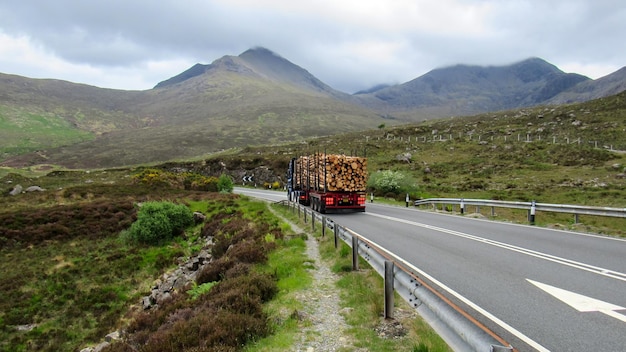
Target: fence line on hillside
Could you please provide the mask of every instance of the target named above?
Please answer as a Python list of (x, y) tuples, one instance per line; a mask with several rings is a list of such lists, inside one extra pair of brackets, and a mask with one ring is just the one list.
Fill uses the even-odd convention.
[[(596, 140), (585, 140), (580, 137), (575, 138), (571, 137), (555, 136), (545, 137), (540, 134), (520, 133), (516, 135), (493, 135), (485, 136), (474, 134), (467, 134), (459, 133), (457, 137), (452, 134), (442, 135), (444, 134), (433, 134), (429, 136), (396, 136), (392, 134), (388, 134), (384, 137), (378, 136), (375, 141), (390, 141), (412, 143), (424, 143), (443, 142), (461, 140), (470, 141), (474, 141), (485, 144), (496, 141), (529, 143), (538, 142), (542, 142), (552, 144), (579, 145), (585, 145), (613, 151), (622, 151), (626, 150), (626, 142), (622, 142), (608, 143)], [(369, 142), (374, 139), (370, 136), (365, 136), (366, 142)]]

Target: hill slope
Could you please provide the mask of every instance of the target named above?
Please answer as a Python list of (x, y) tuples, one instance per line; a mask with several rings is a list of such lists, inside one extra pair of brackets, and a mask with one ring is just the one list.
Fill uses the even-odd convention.
[(586, 81), (582, 82), (563, 92), (562, 92), (548, 100), (547, 103), (553, 105), (557, 105), (578, 102), (583, 102), (617, 94), (626, 90), (626, 67), (623, 68), (613, 73), (595, 80)]
[[(79, 89), (80, 93), (47, 97), (32, 93), (32, 105), (46, 111), (58, 111), (55, 116), (66, 121), (72, 121), (63, 111), (83, 111), (90, 107), (83, 107), (83, 101), (93, 101), (90, 114), (95, 119), (84, 126), (72, 125), (69, 129), (93, 132), (97, 121), (126, 121), (81, 143), (70, 143), (59, 148), (41, 143), (30, 148), (40, 150), (35, 154), (10, 158), (4, 164), (19, 165), (50, 163), (73, 167), (109, 167), (193, 157), (233, 147), (300, 140), (310, 137), (377, 127), (382, 119), (374, 113), (362, 107), (337, 99), (332, 95), (342, 95), (316, 79), (305, 70), (264, 49), (248, 50), (239, 57), (226, 56), (203, 68), (197, 66), (161, 84), (159, 88), (138, 92), (128, 92), (107, 90), (68, 84), (73, 88)], [(0, 97), (0, 106), (25, 105), (25, 100), (10, 96)], [(40, 80), (24, 80), (36, 86), (41, 84)], [(66, 84), (56, 81), (56, 87)], [(112, 119), (106, 114), (117, 114)], [(5, 154), (10, 154), (11, 150), (5, 149)], [(13, 85), (7, 84), (9, 92)]]

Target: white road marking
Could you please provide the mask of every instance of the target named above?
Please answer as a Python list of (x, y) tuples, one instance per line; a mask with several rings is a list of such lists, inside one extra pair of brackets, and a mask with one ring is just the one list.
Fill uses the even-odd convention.
[(491, 245), (542, 259), (568, 266), (626, 282), (626, 273), (623, 273), (587, 264), (564, 258), (533, 250), (481, 237), (443, 228), (398, 218), (370, 213), (368, 215), (386, 219), (387, 220), (399, 222), (432, 230), (437, 231)]
[(613, 304), (566, 290), (542, 283), (528, 279), (526, 279), (527, 281), (556, 298), (580, 312), (600, 312), (614, 318), (626, 323), (626, 316), (622, 314), (615, 312), (617, 310), (626, 310), (626, 308)]
[(495, 316), (446, 285), (410, 263), (400, 258), (382, 246), (370, 240), (367, 240), (377, 247), (381, 249), (397, 260), (401, 262), (416, 274), (425, 278), (450, 294), (485, 317), (509, 332), (539, 352), (549, 352), (551, 351), (521, 332)]

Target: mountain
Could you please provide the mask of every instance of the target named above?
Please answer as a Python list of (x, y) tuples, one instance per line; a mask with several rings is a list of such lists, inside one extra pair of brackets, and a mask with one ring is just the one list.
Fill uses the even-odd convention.
[(539, 58), (532, 58), (512, 65), (499, 67), (488, 67), (460, 65), (433, 70), (411, 81), (381, 89), (365, 94), (358, 94), (366, 106), (381, 111), (401, 116), (416, 115), (426, 115), (432, 117), (475, 114), (490, 111), (510, 109), (542, 104), (558, 94), (590, 79), (581, 75), (564, 73), (553, 65)]
[(567, 74), (542, 59), (532, 58), (509, 66), (487, 67), (460, 65), (437, 69), (406, 83), (390, 86), (380, 86), (352, 95), (333, 89), (302, 68), (268, 49), (256, 47), (246, 51), (237, 56), (224, 56), (207, 65), (197, 64), (177, 75), (159, 83), (152, 89), (141, 91), (128, 91), (107, 89), (57, 80), (43, 80), (0, 74), (0, 164), (17, 166), (41, 164), (57, 164), (72, 168), (100, 168), (159, 162), (196, 157), (230, 148), (300, 141), (307, 150), (306, 138), (367, 129), (446, 116), (457, 116), (543, 104), (585, 100), (623, 90), (626, 72), (622, 70), (596, 81), (577, 74)]
[(617, 94), (626, 90), (626, 67), (623, 68), (613, 73), (595, 80), (590, 80), (582, 82), (564, 91), (549, 99), (546, 103), (552, 105), (558, 105), (579, 102), (583, 102)]
[(321, 81), (304, 69), (294, 64), (275, 53), (265, 48), (259, 47), (248, 50), (236, 57), (230, 56), (226, 56), (208, 65), (197, 64), (180, 74), (157, 84), (154, 89), (169, 87), (195, 77), (209, 73), (222, 68), (243, 74), (256, 75), (271, 81), (285, 83), (304, 90), (317, 92), (347, 100), (351, 99), (348, 94), (335, 90)]
[[(237, 56), (225, 56), (208, 65), (196, 65), (183, 73), (159, 84), (153, 89), (142, 91), (116, 91), (58, 81), (34, 80), (25, 78), (4, 80), (0, 89), (0, 111), (10, 111), (12, 115), (2, 130), (11, 131), (13, 138), (11, 145), (0, 145), (0, 159), (7, 165), (22, 165), (46, 163), (85, 168), (120, 166), (195, 157), (234, 147), (301, 141), (311, 137), (375, 128), (384, 120), (374, 112), (349, 101), (356, 99), (349, 95), (333, 90), (303, 69), (266, 49), (256, 47)], [(59, 139), (53, 143), (41, 133), (34, 141), (30, 132), (18, 127), (26, 121), (41, 121), (59, 125)], [(60, 137), (72, 134), (79, 135), (68, 141)], [(96, 128), (104, 125), (111, 128)], [(20, 146), (21, 141), (28, 141)]]

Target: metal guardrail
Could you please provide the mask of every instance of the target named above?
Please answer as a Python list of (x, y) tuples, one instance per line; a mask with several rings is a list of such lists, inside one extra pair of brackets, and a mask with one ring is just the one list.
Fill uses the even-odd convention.
[(352, 264), (354, 270), (358, 270), (359, 256), (365, 259), (375, 271), (379, 273), (384, 279), (385, 285), (385, 318), (393, 318), (393, 294), (394, 290), (407, 302), (422, 315), (455, 351), (472, 351), (489, 352), (516, 351), (512, 346), (484, 325), (479, 322), (443, 295), (440, 291), (424, 280), (412, 269), (410, 264), (386, 249), (351, 230), (332, 221), (325, 216), (300, 205), (295, 202), (280, 201), (304, 218), (305, 223), (310, 223), (314, 231), (317, 222), (321, 223), (323, 236), (329, 230), (333, 232), (336, 248), (340, 239), (352, 248)]
[(416, 206), (441, 204), (446, 205), (458, 205), (461, 213), (464, 213), (465, 206), (472, 205), (479, 207), (483, 206), (488, 207), (492, 207), (492, 216), (494, 212), (493, 208), (499, 207), (503, 208), (524, 209), (529, 211), (529, 222), (534, 223), (536, 211), (554, 212), (575, 214), (575, 223), (578, 223), (578, 215), (589, 215), (626, 218), (626, 208), (596, 207), (592, 206), (570, 205), (529, 202), (524, 202), (489, 200), (475, 199), (451, 198), (432, 198), (430, 199), (418, 200), (413, 203)]

